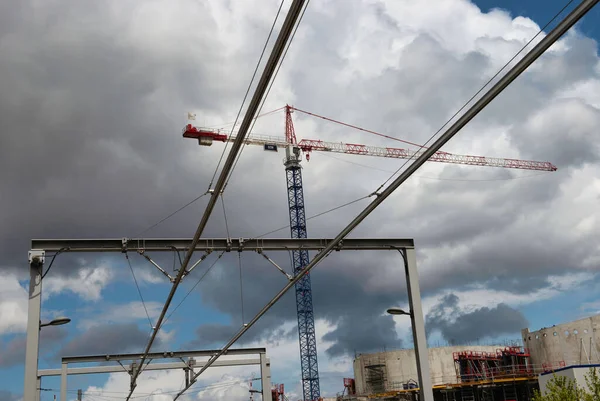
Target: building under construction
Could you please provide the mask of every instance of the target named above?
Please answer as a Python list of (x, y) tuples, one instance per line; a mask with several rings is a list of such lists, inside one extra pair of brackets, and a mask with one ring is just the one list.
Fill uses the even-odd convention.
[[(540, 375), (547, 377), (549, 372), (555, 372), (565, 368), (593, 364), (600, 366), (600, 314), (532, 332), (528, 329), (522, 329), (523, 346), (457, 346), (429, 348), (429, 363), (435, 401), (531, 401), (534, 391), (540, 388), (539, 381)], [(344, 379), (344, 392), (337, 397), (345, 399), (417, 400), (418, 389), (416, 360), (413, 348), (357, 355), (353, 364), (355, 379)]]
[[(430, 366), (435, 399), (442, 401), (530, 401), (533, 395), (533, 390), (538, 388), (537, 379), (537, 371), (531, 363), (529, 350), (518, 346), (499, 347), (493, 346), (456, 346), (429, 348)], [(414, 350), (410, 349), (358, 355), (354, 361), (355, 380), (344, 380), (345, 389), (342, 399), (375, 399), (416, 400), (418, 385)]]

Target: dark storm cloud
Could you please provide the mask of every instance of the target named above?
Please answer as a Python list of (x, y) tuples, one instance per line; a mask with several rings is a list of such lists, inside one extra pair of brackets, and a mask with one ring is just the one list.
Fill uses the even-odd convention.
[[(378, 349), (398, 343), (391, 318), (379, 315), (390, 305), (405, 296), (402, 289), (404, 285), (402, 276), (398, 276), (394, 289), (398, 291), (380, 292), (364, 289), (351, 272), (366, 267), (367, 258), (346, 256), (336, 253), (315, 269), (311, 276), (315, 317), (340, 325), (337, 330), (327, 335), (326, 340), (334, 342), (337, 337), (339, 342), (332, 346), (328, 352), (331, 356), (339, 356), (343, 354), (352, 354), (355, 350), (364, 352), (368, 349)], [(206, 324), (199, 327), (197, 331), (198, 338), (194, 345), (221, 345), (238, 332), (241, 326), (241, 303), (239, 297), (231, 295), (239, 283), (232, 279), (236, 265), (223, 265), (220, 270), (221, 274), (213, 274), (205, 280), (200, 291), (202, 302), (210, 305), (222, 312), (231, 315), (235, 325)], [(248, 255), (244, 257), (244, 306), (246, 321), (262, 308), (285, 284), (285, 278), (273, 268), (263, 263), (261, 258)], [(285, 330), (281, 329), (283, 322), (296, 320), (295, 297), (293, 288), (272, 308), (240, 340), (243, 344), (263, 338), (272, 343), (287, 338), (297, 338), (297, 329)], [(223, 263), (230, 263), (229, 259), (224, 259)], [(285, 262), (281, 262), (281, 266), (286, 266)], [(364, 331), (365, 327), (372, 327)]]
[(528, 322), (521, 312), (502, 303), (493, 308), (483, 307), (467, 313), (461, 313), (458, 304), (458, 297), (452, 293), (442, 298), (439, 303), (432, 308), (426, 317), (426, 329), (428, 334), (434, 331), (439, 331), (445, 340), (452, 345), (457, 345), (490, 337), (494, 337), (504, 334), (518, 334), (522, 328), (527, 327)]
[[(159, 49), (148, 49), (128, 39), (130, 4), (123, 2), (122, 14), (110, 14), (111, 7), (99, 7), (95, 12), (79, 3), (71, 4), (67, 12), (41, 4), (12, 8), (2, 16), (12, 23), (2, 25), (3, 30), (10, 30), (1, 37), (4, 49), (12, 55), (0, 59), (0, 114), (2, 143), (0, 150), (1, 203), (3, 210), (8, 210), (0, 235), (3, 267), (22, 264), (30, 238), (51, 237), (113, 237), (132, 236), (190, 199), (205, 191), (218, 154), (216, 150), (196, 157), (194, 169), (185, 162), (185, 154), (198, 149), (197, 144), (181, 138), (185, 112), (192, 109), (204, 112), (230, 112), (238, 103), (238, 95), (243, 93), (236, 74), (231, 73), (232, 66), (247, 64), (225, 62), (221, 44), (211, 35), (194, 42), (195, 55), (210, 54), (210, 63), (185, 63), (182, 59), (161, 54)], [(191, 30), (214, 29), (216, 22), (210, 12), (200, 13), (201, 19), (194, 21)], [(254, 40), (237, 57), (254, 56)], [(192, 224), (177, 220), (185, 225), (179, 234), (193, 232)], [(33, 23), (32, 15), (39, 16), (45, 23)], [(176, 40), (168, 35), (162, 38), (166, 42)], [(181, 55), (190, 51), (182, 44)], [(205, 7), (198, 2), (194, 10)], [(23, 11), (36, 7), (36, 12)]]
[[(11, 56), (0, 58), (0, 114), (2, 142), (0, 149), (0, 206), (9, 212), (0, 230), (1, 266), (22, 265), (31, 237), (130, 237), (205, 191), (223, 146), (203, 147), (181, 138), (182, 116), (190, 109), (206, 114), (234, 115), (250, 75), (247, 66), (255, 62), (269, 26), (254, 27), (238, 40), (235, 51), (214, 32), (218, 25), (208, 11), (178, 27), (185, 33), (207, 30), (187, 43), (176, 33), (165, 32), (152, 46), (140, 39), (151, 32), (128, 35), (137, 16), (126, 9), (111, 13), (108, 8), (73, 3), (67, 13), (58, 6), (32, 12), (27, 5), (1, 11), (0, 38)], [(419, 264), (436, 272), (423, 280), (423, 295), (477, 281), (511, 288), (510, 274), (517, 275), (532, 287), (543, 285), (548, 272), (577, 268), (583, 259), (566, 256), (563, 247), (577, 247), (579, 255), (589, 255), (593, 238), (582, 242), (541, 224), (534, 229), (513, 226), (531, 211), (546, 213), (548, 220), (565, 218), (565, 210), (551, 207), (569, 174), (536, 180), (499, 181), (491, 184), (451, 181), (430, 181), (411, 190), (402, 188), (354, 232), (353, 236), (415, 237), (420, 254)], [(364, 11), (358, 2), (328, 15), (309, 7), (302, 28), (306, 38), (297, 37), (280, 74), (294, 86), (289, 92), (299, 107), (416, 142), (423, 142), (486, 81), (491, 61), (481, 52), (456, 55), (440, 46), (431, 34), (419, 34), (403, 51), (398, 63), (371, 77), (352, 73), (352, 80), (334, 80), (349, 63), (345, 47), (356, 32), (356, 21)], [(582, 80), (598, 60), (587, 42), (582, 50), (561, 58), (549, 58), (547, 69), (524, 76), (477, 119), (474, 131), (460, 133), (449, 145), (468, 145), (474, 132), (483, 136), (488, 122), (511, 123), (509, 137), (519, 154), (559, 163), (561, 170), (598, 159), (590, 128), (565, 129), (578, 119), (549, 110), (566, 122), (557, 128), (527, 124), (561, 86)], [(386, 255), (334, 254), (312, 273), (315, 316), (344, 327), (329, 334), (332, 355), (351, 352), (366, 345), (367, 335), (357, 314), (376, 314), (406, 298), (400, 264)], [(255, 236), (287, 222), (288, 214), (283, 168), (279, 156), (266, 158), (260, 149), (245, 149), (225, 196), (231, 236)], [(315, 157), (303, 170), (308, 216), (372, 192), (387, 177)], [(236, 261), (230, 260), (219, 275), (212, 276), (200, 288), (202, 300), (236, 321), (232, 326), (209, 325), (198, 328), (198, 345), (227, 340), (241, 323)], [(285, 278), (262, 259), (244, 255), (244, 308), (247, 321), (285, 284)], [(295, 113), (298, 136), (389, 146), (389, 142), (310, 120)], [(154, 236), (191, 237), (206, 203), (206, 197), (150, 233)], [(296, 321), (293, 289), (242, 340), (275, 332), (285, 321)], [(308, 223), (310, 236), (332, 235), (362, 208), (353, 206)], [(88, 331), (67, 346), (65, 352), (109, 351), (106, 339)], [(451, 166), (441, 178), (485, 179), (504, 176), (504, 172), (473, 173), (471, 169)], [(135, 349), (146, 336), (127, 326), (110, 326), (120, 340)], [(372, 341), (382, 344), (395, 342), (387, 317), (367, 321), (378, 329)], [(226, 236), (222, 213), (216, 209), (204, 236)], [(462, 247), (470, 248), (462, 258), (445, 258), (436, 266), (429, 260)], [(60, 256), (52, 274), (72, 273), (80, 264), (65, 262)], [(586, 107), (585, 118), (595, 125), (595, 111)], [(397, 169), (401, 161), (371, 161)], [(545, 79), (551, 66), (557, 69), (554, 80)], [(525, 240), (544, 237), (543, 247)], [(272, 123), (280, 136), (283, 119)], [(391, 50), (394, 36), (403, 36), (396, 30), (388, 37)], [(396, 24), (378, 11), (390, 29)], [(288, 229), (271, 236), (288, 237)], [(45, 23), (31, 23), (34, 14)], [(277, 260), (284, 266), (289, 266), (284, 257)]]
[[(99, 355), (131, 352), (138, 352), (143, 350), (149, 339), (150, 331), (143, 331), (134, 323), (128, 324), (116, 324), (94, 327), (69, 341), (57, 354), (61, 356)], [(153, 351), (162, 350), (163, 343), (158, 337), (153, 344)]]
[(331, 341), (335, 344), (326, 349), (326, 353), (332, 357), (347, 356), (351, 356), (357, 353), (366, 353), (378, 351), (386, 347), (400, 347), (402, 342), (397, 335), (394, 322), (391, 316), (367, 315), (361, 313), (358, 313), (345, 316), (338, 322), (336, 329), (326, 334), (323, 338), (326, 341)]
[[(26, 337), (24, 335), (15, 337), (10, 341), (1, 347), (2, 351), (0, 354), (0, 367), (8, 367), (21, 364), (23, 363), (25, 359)], [(62, 342), (67, 336), (67, 332), (64, 328), (51, 327), (40, 331), (40, 356), (45, 357), (58, 344)]]
[[(276, 319), (271, 316), (266, 316), (258, 321), (238, 342), (241, 346), (259, 340), (271, 346), (276, 346), (279, 342), (298, 337), (296, 326), (291, 331), (281, 327), (282, 319)], [(201, 325), (196, 331), (197, 339), (182, 347), (185, 349), (201, 347), (216, 347), (221, 346), (234, 336), (241, 328), (241, 321), (239, 325), (209, 324)]]

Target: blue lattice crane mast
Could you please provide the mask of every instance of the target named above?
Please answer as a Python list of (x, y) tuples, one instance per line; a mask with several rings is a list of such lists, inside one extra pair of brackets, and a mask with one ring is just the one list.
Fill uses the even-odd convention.
[[(304, 400), (318, 400), (320, 396), (320, 388), (318, 370), (316, 338), (310, 274), (305, 274), (295, 285), (301, 366), (303, 392)], [(286, 156), (284, 160), (287, 182), (287, 189), (290, 224), (291, 238), (307, 238), (307, 233), (303, 189), (301, 168), (300, 164), (301, 158), (301, 150), (298, 146), (291, 116), (292, 111), (291, 107), (286, 105), (285, 109), (286, 121)], [(303, 270), (305, 266), (309, 264), (309, 255), (307, 250), (297, 251), (292, 251), (294, 275)]]

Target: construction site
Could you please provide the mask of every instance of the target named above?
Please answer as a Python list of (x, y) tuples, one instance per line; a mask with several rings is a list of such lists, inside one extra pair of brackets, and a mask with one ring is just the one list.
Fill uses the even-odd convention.
[[(521, 332), (522, 342), (501, 346), (462, 346), (428, 347), (417, 266), (417, 246), (412, 238), (348, 238), (349, 234), (377, 207), (426, 162), (554, 173), (558, 168), (550, 162), (449, 153), (439, 150), (598, 2), (585, 0), (562, 22), (538, 43), (434, 142), (427, 146), (395, 138), (288, 105), (266, 113), (282, 112), (286, 135), (280, 137), (251, 134), (254, 121), (261, 116), (263, 98), (291, 33), (305, 5), (303, 1), (294, 0), (279, 38), (238, 130), (230, 133), (195, 125), (195, 115), (188, 113), (188, 121), (177, 128), (176, 134), (198, 142), (198, 153), (211, 151), (207, 147), (223, 144), (230, 149), (218, 179), (210, 184), (206, 194), (208, 203), (194, 236), (189, 238), (32, 239), (28, 259), (30, 274), (24, 392), (23, 401), (38, 401), (42, 376), (61, 376), (61, 401), (67, 401), (67, 375), (116, 372), (129, 374), (127, 401), (135, 396), (138, 378), (146, 370), (175, 369), (184, 371), (184, 384), (173, 394), (174, 400), (184, 396), (201, 374), (211, 367), (260, 365), (260, 388), (250, 388), (250, 400), (288, 401), (284, 385), (271, 383), (271, 361), (266, 348), (234, 348), (241, 338), (287, 291), (294, 292), (299, 356), (302, 399), (308, 401), (328, 401), (321, 395), (315, 323), (310, 271), (333, 251), (385, 251), (397, 256), (401, 280), (406, 279), (407, 312), (392, 308), (387, 313), (410, 315), (413, 348), (357, 355), (353, 361), (354, 377), (343, 379), (343, 391), (331, 400), (500, 401), (530, 401), (543, 375), (566, 368), (600, 363), (596, 334), (600, 315), (532, 332), (526, 327)], [(62, 369), (38, 369), (41, 316), (42, 280), (58, 254), (78, 252), (94, 253), (139, 254), (170, 281), (172, 288), (165, 302), (157, 309), (157, 320), (149, 318), (151, 330), (144, 350), (134, 354), (98, 355), (62, 357)], [(216, 253), (237, 252), (239, 257), (242, 322), (228, 341), (219, 349), (169, 352), (152, 352), (176, 292), (182, 280), (212, 252)], [(302, 162), (310, 160), (313, 151), (413, 161), (396, 178), (392, 177), (371, 194), (360, 199), (373, 198), (369, 205), (333, 238), (312, 238), (308, 237), (302, 176)], [(289, 238), (236, 238), (229, 233), (223, 193), (245, 145), (257, 145), (267, 152), (283, 152), (282, 173), (285, 177)], [(241, 257), (242, 252), (255, 252), (263, 257), (274, 275), (284, 274), (286, 284), (252, 317), (244, 317)], [(418, 147), (414, 150), (385, 146), (297, 138), (292, 117), (294, 112)], [(203, 234), (210, 216), (216, 206), (222, 204), (228, 238), (205, 238)], [(152, 252), (177, 253), (180, 263), (172, 275), (149, 256)], [(290, 258), (290, 267), (284, 266), (268, 255), (280, 251)], [(68, 364), (99, 362), (98, 367), (68, 368)], [(170, 364), (150, 363), (161, 359), (178, 359)], [(198, 261), (194, 262), (193, 252), (203, 252)], [(45, 258), (52, 254), (50, 265), (44, 269)], [(308, 251), (316, 253), (311, 260)], [(238, 355), (240, 359), (226, 359)], [(121, 361), (132, 361), (127, 366)], [(43, 324), (58, 325), (63, 322)]]
[[(530, 400), (537, 385), (536, 371), (531, 361), (531, 356), (528, 350), (519, 346), (511, 346), (500, 348), (493, 346), (450, 346), (429, 349), (429, 357), (433, 392), (436, 400), (469, 401), (503, 401), (513, 400), (526, 401)], [(349, 399), (355, 398), (412, 400), (418, 391), (417, 373), (414, 350), (408, 349), (358, 355), (354, 362), (355, 379), (351, 379), (352, 388), (344, 398)]]
[[(527, 327), (522, 330), (523, 344), (507, 346), (451, 346), (428, 348), (428, 355), (434, 399), (441, 401), (531, 401), (534, 390), (539, 390), (552, 374), (600, 364), (600, 349), (597, 343), (597, 327), (600, 322), (600, 314), (532, 332)], [(337, 400), (417, 400), (419, 388), (415, 349), (402, 349), (382, 352), (357, 355), (353, 362), (354, 378), (343, 379), (344, 390), (338, 396)]]

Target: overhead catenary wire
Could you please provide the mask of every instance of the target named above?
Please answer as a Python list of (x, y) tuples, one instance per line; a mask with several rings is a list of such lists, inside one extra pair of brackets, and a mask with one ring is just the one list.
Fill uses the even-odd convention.
[[(302, 21), (310, 0), (307, 0), (289, 41), (274, 74), (274, 78), (272, 79), (265, 95), (259, 108), (259, 113), (260, 113), (269, 94), (282, 65), (287, 55), (289, 49), (294, 39), (299, 26)], [(227, 179), (225, 186), (227, 185), (239, 160), (241, 156), (241, 152), (240, 152), (235, 162), (232, 170)], [(256, 123), (256, 119), (255, 119), (249, 131), (249, 135), (252, 131)], [(243, 150), (248, 143), (244, 143), (242, 149)], [(285, 106), (276, 110), (276, 111), (280, 110), (285, 109)]]
[(142, 370), (144, 362), (161, 327), (162, 322), (194, 252), (196, 247), (212, 213), (225, 184), (234, 162), (246, 136), (251, 123), (255, 115), (279, 61), (304, 5), (305, 0), (293, 0), (273, 48), (245, 114), (242, 123), (217, 181), (210, 197), (204, 213), (195, 233), (182, 265), (174, 281), (170, 292), (166, 300), (150, 339), (143, 353), (137, 369), (131, 375), (131, 388), (126, 400), (129, 400), (137, 385), (136, 381)]
[(153, 327), (153, 325), (146, 306), (141, 290), (134, 272), (131, 262), (127, 253), (125, 253), (125, 257), (128, 263), (129, 268), (131, 273), (136, 287), (140, 298), (149, 323), (151, 330)]
[[(597, 4), (600, 0), (583, 0), (581, 4), (578, 6), (512, 68), (472, 106), (405, 170), (387, 187), (331, 241), (315, 256), (311, 262), (307, 265), (270, 301), (218, 352), (208, 360), (204, 366), (193, 376), (192, 382), (205, 371), (236, 342), (291, 288), (306, 274), (310, 272), (317, 264), (331, 253), (337, 244), (341, 241), (359, 224), (370, 214), (435, 153), (454, 136), (538, 58), (593, 7)], [(176, 399), (184, 392), (177, 393)]]
[[(356, 203), (363, 200), (367, 199), (373, 195), (371, 194), (353, 200), (329, 209), (311, 216), (306, 218), (307, 221), (317, 218), (324, 215), (338, 210)], [(252, 237), (250, 238), (253, 239), (261, 238), (274, 233), (290, 227), (289, 223), (286, 225), (281, 227), (267, 232), (263, 234)]]
[[(232, 135), (245, 103), (257, 73), (263, 57), (278, 19), (285, 0), (281, 0), (280, 4), (266, 40), (257, 63), (254, 70), (252, 77), (247, 88), (243, 99), (237, 114), (230, 133), (229, 136), (230, 139)], [(221, 163), (228, 145), (228, 142), (226, 142), (212, 177), (209, 186), (209, 190), (211, 189)], [(254, 122), (258, 117), (253, 118)]]
[(209, 190), (208, 192), (203, 193), (187, 203), (168, 215), (157, 222), (135, 235), (135, 237), (139, 237), (143, 234), (154, 228), (183, 210), (208, 194), (209, 194)]
[(216, 264), (226, 251), (222, 251), (218, 256), (214, 262), (210, 265), (202, 275), (196, 282), (188, 291), (186, 294), (178, 304), (165, 318), (163, 324), (164, 326), (169, 319), (185, 301), (193, 291), (204, 279)]

